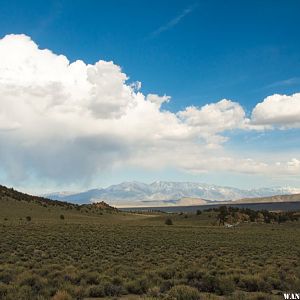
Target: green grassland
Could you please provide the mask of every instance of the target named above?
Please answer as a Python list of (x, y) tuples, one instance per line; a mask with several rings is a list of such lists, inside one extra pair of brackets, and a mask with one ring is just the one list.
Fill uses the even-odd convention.
[[(200, 215), (192, 214), (173, 214), (127, 213), (109, 209), (102, 209), (92, 206), (61, 205), (53, 203), (16, 199), (7, 196), (0, 199), (0, 299), (52, 299), (56, 300), (71, 299), (164, 299), (192, 300), (197, 299), (282, 299), (282, 291), (300, 292), (300, 221), (277, 224), (258, 224), (254, 223), (242, 224), (234, 228), (226, 228), (217, 225), (215, 212), (204, 212)], [(173, 225), (165, 225), (166, 218), (172, 218)]]

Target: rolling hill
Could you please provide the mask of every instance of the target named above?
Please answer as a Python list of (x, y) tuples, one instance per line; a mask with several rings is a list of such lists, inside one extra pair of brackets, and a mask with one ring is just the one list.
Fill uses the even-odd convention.
[(8, 188), (4, 186), (0, 185), (0, 218), (11, 221), (17, 221), (21, 222), (27, 219), (49, 221), (63, 219), (61, 220), (67, 219), (67, 221), (74, 220), (83, 220), (87, 218), (94, 218), (107, 213), (110, 214), (117, 212), (117, 209), (104, 202), (80, 205), (61, 201), (48, 199), (44, 197), (33, 196), (17, 191), (12, 188)]
[(300, 194), (293, 194), (291, 195), (278, 195), (266, 197), (254, 198), (245, 198), (233, 201), (231, 202), (234, 203), (264, 203), (287, 202), (295, 202), (300, 201)]

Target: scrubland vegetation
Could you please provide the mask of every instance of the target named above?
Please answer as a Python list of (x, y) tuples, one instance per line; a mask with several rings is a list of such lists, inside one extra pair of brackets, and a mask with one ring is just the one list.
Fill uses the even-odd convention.
[(300, 283), (300, 222), (295, 219), (284, 222), (244, 222), (234, 228), (219, 226), (220, 211), (208, 211), (189, 214), (137, 214), (120, 212), (103, 207), (88, 206), (80, 207), (48, 203), (44, 206), (35, 202), (14, 199), (12, 196), (0, 198), (0, 299), (14, 300), (19, 299), (52, 299), (56, 300), (71, 299), (172, 299), (185, 300), (208, 299), (282, 299), (282, 291), (299, 291)]
[(279, 212), (272, 212), (265, 210), (256, 211), (246, 208), (241, 208), (226, 206), (222, 206), (215, 209), (208, 209), (207, 212), (211, 211), (218, 212), (217, 218), (220, 224), (224, 224), (226, 223), (230, 224), (250, 222), (263, 223), (276, 223), (280, 224), (289, 221), (298, 221), (300, 217), (300, 213), (295, 211)]

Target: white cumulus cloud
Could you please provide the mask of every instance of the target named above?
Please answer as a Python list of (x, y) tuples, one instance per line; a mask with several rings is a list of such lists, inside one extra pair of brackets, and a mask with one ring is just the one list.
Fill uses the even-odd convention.
[(257, 104), (253, 110), (251, 120), (254, 125), (269, 125), (269, 126), (285, 128), (300, 127), (300, 93), (297, 93), (290, 96), (286, 95), (275, 94), (264, 99), (263, 102)]
[[(170, 101), (170, 96), (153, 94), (143, 95), (140, 82), (130, 83), (126, 74), (114, 63), (101, 60), (91, 65), (80, 61), (70, 62), (65, 56), (56, 54), (46, 49), (42, 49), (26, 35), (8, 35), (0, 40), (0, 175), (8, 178), (12, 182), (19, 182), (36, 178), (40, 180), (50, 180), (56, 183), (68, 183), (88, 181), (108, 169), (135, 166), (143, 168), (161, 168), (170, 166), (193, 172), (205, 172), (211, 170), (228, 170), (236, 172), (260, 172), (267, 173), (269, 169), (295, 173), (300, 168), (296, 158), (275, 167), (270, 164), (245, 158), (237, 158), (224, 150), (223, 143), (228, 139), (222, 135), (226, 131), (246, 128), (248, 123), (267, 124), (272, 123), (279, 118), (267, 106), (275, 99), (266, 100), (254, 109), (251, 122), (246, 118), (245, 112), (239, 103), (226, 99), (200, 107), (188, 107), (182, 111), (175, 113), (160, 108), (163, 103)], [(299, 96), (295, 95), (281, 101), (287, 105), (298, 106)], [(300, 120), (287, 109), (284, 120), (292, 117), (295, 124)]]
[(245, 117), (245, 113), (242, 107), (238, 103), (225, 99), (224, 99), (216, 103), (208, 104), (202, 107), (198, 108), (194, 106), (188, 107), (183, 111), (179, 112), (178, 115), (181, 119), (189, 125), (197, 128), (202, 131), (214, 133), (222, 132), (226, 130), (241, 128), (243, 125)]

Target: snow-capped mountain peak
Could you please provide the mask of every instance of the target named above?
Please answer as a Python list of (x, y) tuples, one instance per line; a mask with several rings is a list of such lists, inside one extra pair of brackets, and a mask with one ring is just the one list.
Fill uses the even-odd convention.
[(230, 187), (213, 185), (211, 184), (191, 182), (180, 182), (158, 181), (149, 184), (135, 181), (131, 182), (124, 182), (104, 188), (98, 189), (94, 189), (79, 193), (65, 194), (60, 193), (46, 194), (49, 198), (79, 203), (86, 203), (91, 202), (104, 201), (112, 205), (119, 206), (135, 206), (155, 204), (155, 206), (175, 204), (183, 198), (196, 198), (214, 201), (225, 201), (246, 198), (263, 197), (276, 195), (300, 193), (300, 189), (291, 187), (279, 187), (248, 189), (241, 189)]

